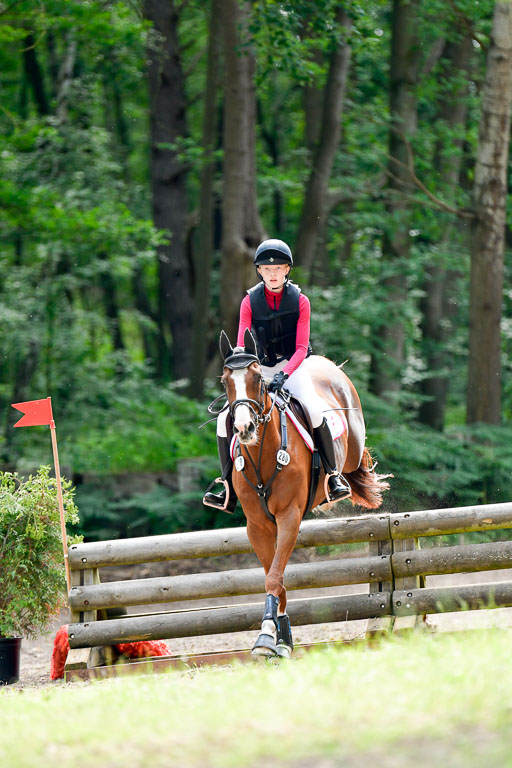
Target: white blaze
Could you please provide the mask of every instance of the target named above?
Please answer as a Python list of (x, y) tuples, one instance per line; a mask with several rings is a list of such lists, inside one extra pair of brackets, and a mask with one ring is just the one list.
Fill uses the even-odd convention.
[[(238, 400), (247, 398), (247, 394), (245, 378), (248, 369), (244, 369), (240, 370), (232, 370), (232, 379), (235, 385), (235, 399)], [(247, 428), (251, 420), (251, 414), (247, 405), (242, 404), (236, 407), (235, 414), (234, 427), (240, 432)]]

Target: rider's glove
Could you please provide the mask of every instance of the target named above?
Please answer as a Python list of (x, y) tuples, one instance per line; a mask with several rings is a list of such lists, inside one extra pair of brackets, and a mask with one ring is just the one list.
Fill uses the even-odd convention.
[(276, 373), (268, 387), (268, 391), (278, 393), (283, 389), (285, 383), (289, 376), (283, 371), (279, 371), (281, 372)]

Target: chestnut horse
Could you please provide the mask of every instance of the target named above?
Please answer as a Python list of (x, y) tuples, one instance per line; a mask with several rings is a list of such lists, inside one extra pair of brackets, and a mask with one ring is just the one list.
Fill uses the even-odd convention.
[[(274, 396), (268, 393), (257, 356), (255, 340), (247, 329), (244, 338), (245, 347), (232, 348), (225, 332), (221, 333), (220, 347), (224, 360), (222, 383), (226, 391), (235, 434), (238, 442), (237, 457), (233, 471), (233, 485), (246, 517), (248, 538), (265, 571), (266, 604), (260, 632), (252, 651), (256, 655), (289, 657), (293, 647), (291, 628), (286, 609), (285, 569), (295, 545), (301, 522), (308, 506), (312, 453), (292, 423), (287, 419), (286, 455), (278, 454), (282, 447), (282, 421), (286, 418)], [(344, 410), (347, 428), (335, 442), (337, 465), (350, 485), (352, 503), (370, 509), (377, 509), (382, 503), (382, 491), (389, 488), (383, 477), (375, 474), (371, 457), (365, 445), (365, 426), (359, 398), (353, 384), (341, 369), (325, 357), (311, 355), (302, 363), (310, 373), (316, 390), (326, 402), (326, 410)], [(324, 472), (321, 468), (321, 475), (312, 508), (325, 501)], [(263, 501), (262, 495), (264, 486), (270, 489)]]

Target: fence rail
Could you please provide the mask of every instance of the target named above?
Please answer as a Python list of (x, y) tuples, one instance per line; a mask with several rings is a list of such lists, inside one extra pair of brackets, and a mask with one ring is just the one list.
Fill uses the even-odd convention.
[[(298, 548), (369, 542), (369, 555), (289, 565), (285, 574), (285, 586), (290, 590), (311, 589), (357, 584), (370, 584), (370, 593), (289, 600), (288, 608), (292, 624), (299, 625), (388, 616), (399, 617), (444, 611), (512, 606), (512, 582), (425, 589), (424, 576), (508, 568), (512, 566), (512, 540), (475, 544), (419, 549), (417, 538), (512, 528), (512, 503), (394, 514), (380, 514), (361, 517), (306, 521), (302, 524), (297, 543)], [(71, 613), (69, 640), (70, 648), (88, 648), (137, 640), (172, 638), (258, 629), (261, 621), (262, 605), (253, 603), (212, 608), (197, 608), (192, 601), (186, 609), (106, 619), (106, 609), (262, 593), (264, 589), (263, 569), (254, 568), (100, 583), (99, 567), (248, 553), (251, 549), (244, 527), (228, 529), (79, 544), (70, 547), (69, 554), (72, 582), (69, 598)]]

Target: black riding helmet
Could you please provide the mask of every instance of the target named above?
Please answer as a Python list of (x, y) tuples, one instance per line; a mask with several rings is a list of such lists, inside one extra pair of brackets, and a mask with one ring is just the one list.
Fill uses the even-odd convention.
[(285, 264), (293, 267), (293, 260), (292, 253), (288, 245), (280, 239), (269, 239), (262, 242), (258, 247), (255, 253), (254, 260), (255, 268), (262, 265), (279, 264)]

